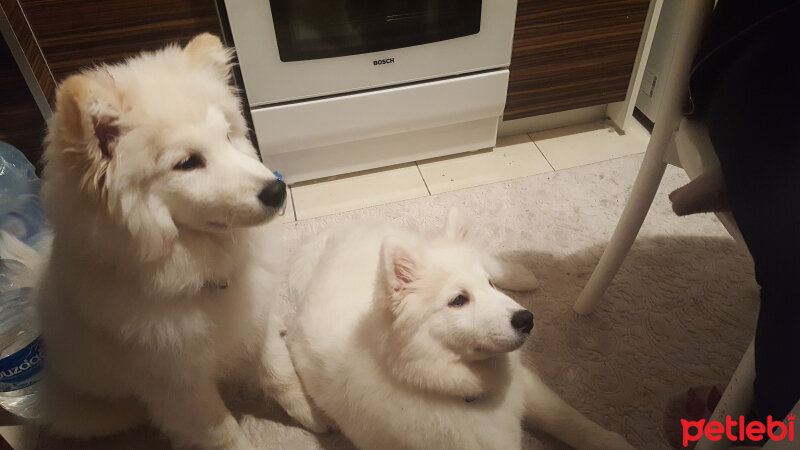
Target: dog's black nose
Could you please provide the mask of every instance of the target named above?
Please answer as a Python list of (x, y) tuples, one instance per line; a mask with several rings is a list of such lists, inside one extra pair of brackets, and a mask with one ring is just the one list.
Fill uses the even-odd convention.
[(258, 195), (258, 199), (266, 206), (277, 208), (282, 205), (286, 197), (286, 184), (280, 180), (274, 180), (265, 186)]
[(528, 311), (523, 309), (518, 311), (514, 313), (511, 319), (511, 325), (517, 330), (523, 333), (528, 334), (532, 330), (533, 326), (533, 314)]

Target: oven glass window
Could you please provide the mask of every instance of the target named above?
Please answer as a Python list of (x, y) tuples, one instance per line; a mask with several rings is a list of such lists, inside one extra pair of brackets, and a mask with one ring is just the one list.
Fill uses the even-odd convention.
[(481, 0), (270, 0), (281, 61), (297, 61), (342, 56), (401, 48), (472, 35), (480, 32)]

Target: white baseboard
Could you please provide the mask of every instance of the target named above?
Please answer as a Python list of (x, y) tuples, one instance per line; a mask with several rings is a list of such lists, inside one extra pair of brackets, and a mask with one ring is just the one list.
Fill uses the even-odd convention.
[(288, 184), (404, 163), (493, 147), (496, 141), (497, 117), (488, 118), (396, 134), (296, 151), (273, 154), (263, 154), (264, 162), (270, 169), (279, 171)]

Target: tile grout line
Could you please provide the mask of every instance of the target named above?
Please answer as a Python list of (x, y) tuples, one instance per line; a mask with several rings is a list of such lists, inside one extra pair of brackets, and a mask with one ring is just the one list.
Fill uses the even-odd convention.
[(557, 171), (551, 163), (545, 154), (541, 149), (533, 138), (528, 134), (528, 136), (531, 140), (537, 149), (554, 172), (556, 172)]
[(289, 186), (290, 193), (292, 205), (292, 210), (294, 219), (294, 223), (298, 221), (297, 216), (297, 210), (294, 199), (294, 195), (292, 186)]
[(415, 166), (416, 166), (421, 177), (425, 186), (429, 196), (431, 196), (432, 195), (430, 190), (425, 179), (424, 175), (423, 175), (419, 166), (419, 164), (416, 160), (415, 162)]

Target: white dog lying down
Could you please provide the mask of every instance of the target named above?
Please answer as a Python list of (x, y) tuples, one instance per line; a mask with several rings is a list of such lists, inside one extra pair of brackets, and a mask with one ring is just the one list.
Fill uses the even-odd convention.
[(537, 281), (525, 268), (483, 255), (467, 243), (468, 228), (454, 211), (450, 213), (444, 235), (429, 238), (408, 230), (390, 226), (355, 225), (319, 235), (301, 248), (290, 270), (290, 295), (299, 308), (286, 337), (290, 353), (305, 389), (315, 403), (360, 449), (512, 449), (521, 447), (523, 416), (536, 426), (578, 449), (632, 449), (623, 437), (600, 427), (566, 404), (533, 373), (522, 366), (518, 350), (533, 327), (533, 315), (492, 285), (515, 290), (535, 289)]
[(272, 309), (279, 290), (282, 261), (280, 236), (267, 223), (283, 208), (286, 187), (259, 161), (250, 142), (238, 99), (230, 85), (230, 54), (213, 35), (196, 36), (184, 49), (173, 47), (139, 56), (117, 65), (102, 66), (68, 78), (58, 89), (55, 113), (49, 123), (42, 195), (55, 231), (51, 254), (44, 264), (38, 289), (39, 311), (46, 350), (45, 419), (55, 433), (80, 436), (108, 435), (150, 419), (178, 445), (208, 448), (251, 448), (219, 394), (216, 383), (225, 376), (243, 377), (277, 399), (290, 415), (312, 430), (321, 431), (295, 373)]

